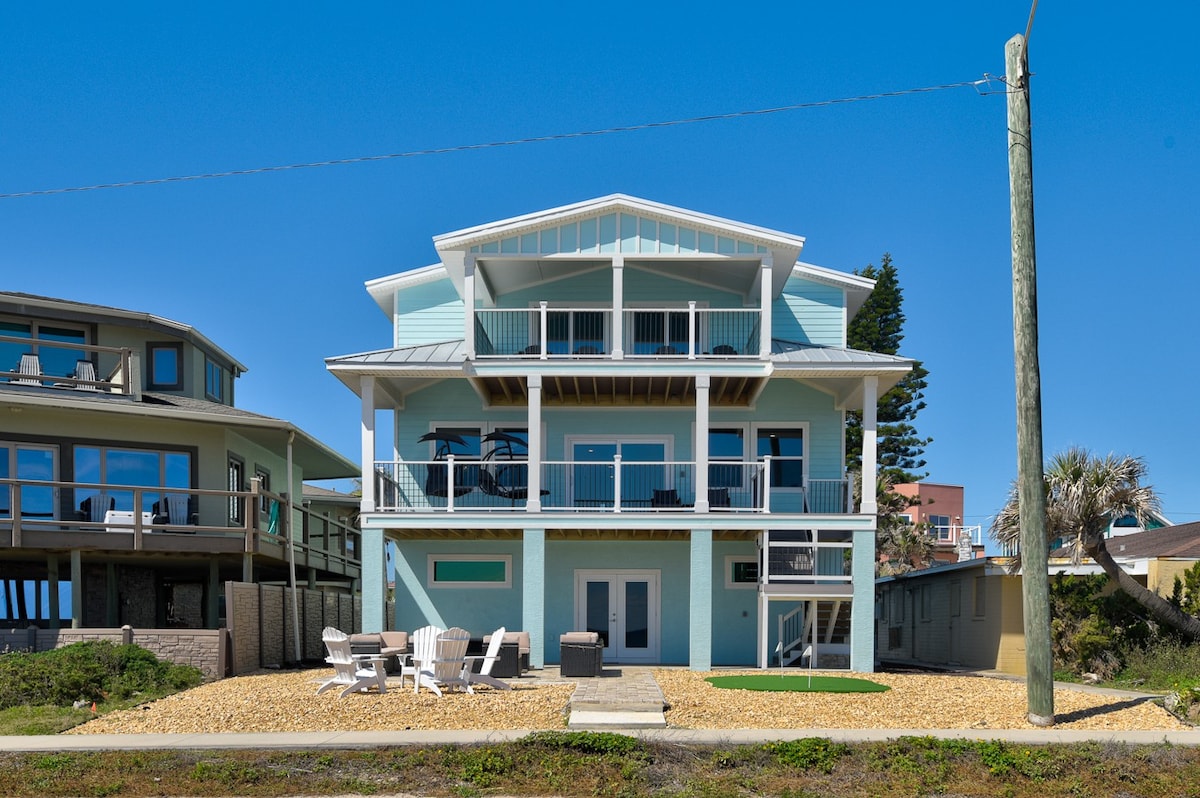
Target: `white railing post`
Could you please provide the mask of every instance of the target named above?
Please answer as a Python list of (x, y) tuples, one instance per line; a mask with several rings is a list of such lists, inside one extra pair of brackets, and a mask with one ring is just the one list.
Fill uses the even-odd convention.
[(621, 454), (614, 454), (614, 512), (618, 513), (621, 512), (621, 487), (622, 483), (621, 462)]
[(455, 474), (454, 461), (455, 459), (453, 454), (447, 454), (447, 505), (447, 512), (454, 512), (455, 488)]
[(688, 359), (692, 360), (696, 359), (696, 339), (695, 335), (696, 329), (696, 300), (688, 300)]
[(547, 343), (548, 323), (547, 319), (548, 301), (544, 300), (539, 302), (539, 327), (540, 349), (540, 359), (546, 360), (548, 356)]
[(762, 496), (762, 510), (765, 514), (770, 512), (770, 493), (771, 471), (771, 456), (766, 454), (763, 458), (763, 466), (762, 483), (763, 487)]

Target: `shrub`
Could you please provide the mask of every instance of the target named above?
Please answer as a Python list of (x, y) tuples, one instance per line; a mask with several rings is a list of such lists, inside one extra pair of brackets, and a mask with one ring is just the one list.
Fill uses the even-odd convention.
[(152, 653), (134, 645), (117, 645), (107, 641), (84, 641), (50, 651), (38, 653), (15, 652), (0, 656), (0, 710), (15, 706), (70, 706), (76, 701), (101, 701), (107, 698), (125, 699), (143, 693), (164, 694), (200, 684), (202, 676), (196, 668), (159, 661)]
[(851, 750), (847, 745), (836, 743), (824, 738), (804, 738), (802, 739), (766, 744), (765, 749), (772, 754), (778, 763), (784, 766), (800, 770), (816, 770), (826, 773), (830, 773), (840, 758)]

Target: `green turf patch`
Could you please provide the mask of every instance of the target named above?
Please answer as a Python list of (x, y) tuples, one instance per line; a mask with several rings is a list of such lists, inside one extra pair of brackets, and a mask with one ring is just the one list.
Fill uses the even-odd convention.
[(739, 689), (763, 691), (782, 691), (852, 693), (879, 692), (887, 691), (891, 687), (862, 679), (848, 677), (764, 674), (707, 677), (706, 681), (718, 688), (727, 689)]

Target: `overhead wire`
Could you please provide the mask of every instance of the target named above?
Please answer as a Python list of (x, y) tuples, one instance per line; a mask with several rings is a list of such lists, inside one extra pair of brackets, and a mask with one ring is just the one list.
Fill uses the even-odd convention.
[(802, 103), (776, 107), (707, 115), (678, 119), (514, 139), (372, 155), (185, 175), (6, 193), (0, 193), (0, 199), (11, 199), (212, 179), (408, 158), (599, 136), (765, 115), (967, 87), (973, 87), (981, 95), (997, 93), (980, 89), (1000, 79), (986, 73), (982, 79)]

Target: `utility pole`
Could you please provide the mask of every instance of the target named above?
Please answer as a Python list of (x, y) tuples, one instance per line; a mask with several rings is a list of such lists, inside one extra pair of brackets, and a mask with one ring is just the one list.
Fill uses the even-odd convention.
[(1033, 203), (1029, 73), (1026, 37), (1018, 34), (1005, 44), (1011, 217), (1014, 339), (1020, 542), (1027, 680), (1027, 719), (1036, 726), (1051, 726), (1054, 722), (1053, 674), (1049, 610), (1048, 543), (1046, 532), (1046, 498), (1044, 488), (1041, 402), (1038, 348), (1036, 270)]

